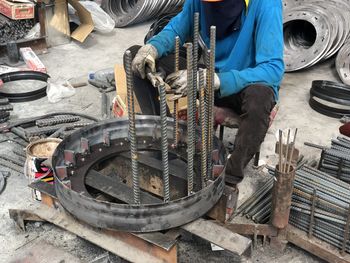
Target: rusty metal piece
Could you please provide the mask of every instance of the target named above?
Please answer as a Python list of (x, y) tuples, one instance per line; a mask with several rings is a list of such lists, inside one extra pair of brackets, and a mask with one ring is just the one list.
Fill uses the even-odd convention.
[(89, 141), (87, 138), (81, 138), (81, 153), (86, 154), (88, 154), (90, 152), (90, 148)]
[(291, 199), (293, 191), (293, 184), (295, 176), (295, 171), (292, 166), (287, 173), (283, 173), (279, 172), (281, 168), (277, 165), (275, 172), (275, 176), (277, 180), (275, 181), (273, 190), (272, 199), (272, 205), (271, 222), (273, 226), (279, 229), (284, 229), (288, 224), (289, 216), (291, 205)]

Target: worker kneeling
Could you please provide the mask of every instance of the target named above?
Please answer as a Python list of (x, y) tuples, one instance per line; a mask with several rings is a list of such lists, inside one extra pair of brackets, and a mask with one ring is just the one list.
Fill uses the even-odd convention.
[(160, 33), (149, 40), (144, 47), (135, 46), (130, 49), (134, 57), (132, 67), (135, 74), (135, 91), (143, 114), (159, 114), (158, 92), (146, 78), (146, 73), (162, 70), (167, 76), (166, 81), (178, 95), (186, 91), (187, 81), (186, 63), (180, 60), (180, 70), (174, 73), (174, 57), (172, 53), (175, 47), (175, 39), (178, 35), (182, 44), (193, 36), (194, 13), (198, 12), (200, 16), (200, 37), (208, 48), (210, 36), (210, 26), (216, 26), (217, 36), (215, 66), (215, 106), (230, 108), (240, 115), (241, 121), (234, 145), (234, 150), (226, 165), (226, 180), (235, 186), (242, 181), (244, 176), (243, 170), (260, 147), (268, 130), (270, 113), (277, 101), (279, 88), (284, 73), (283, 52), (283, 30), (282, 7), (281, 0), (214, 0), (210, 1), (194, 0), (186, 0), (183, 9)]

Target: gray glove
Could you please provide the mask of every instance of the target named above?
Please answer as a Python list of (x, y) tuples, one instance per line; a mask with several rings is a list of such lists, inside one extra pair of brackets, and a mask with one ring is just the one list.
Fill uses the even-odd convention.
[(132, 63), (132, 68), (133, 72), (139, 74), (143, 80), (144, 79), (146, 78), (146, 67), (151, 73), (155, 73), (156, 71), (156, 65), (155, 61), (158, 57), (158, 53), (156, 48), (150, 44), (147, 44), (140, 48), (134, 59)]
[[(180, 71), (170, 74), (166, 79), (166, 83), (170, 86), (172, 90), (175, 90), (175, 94), (180, 94), (178, 95), (186, 96), (187, 94), (187, 70), (180, 70)], [(214, 77), (214, 90), (218, 90), (220, 87), (220, 80), (217, 74), (215, 72)], [(206, 79), (207, 70), (205, 68), (204, 71), (204, 75), (205, 79)], [(198, 85), (197, 90), (200, 89)], [(205, 82), (206, 85), (206, 80)]]

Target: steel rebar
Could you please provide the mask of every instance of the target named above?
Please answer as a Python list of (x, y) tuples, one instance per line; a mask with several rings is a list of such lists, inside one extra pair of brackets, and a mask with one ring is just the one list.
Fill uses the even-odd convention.
[(159, 86), (160, 104), (161, 127), (161, 140), (162, 158), (163, 180), (163, 182), (164, 202), (169, 202), (170, 200), (170, 193), (169, 172), (168, 148), (168, 136), (167, 131), (168, 133), (167, 116), (167, 110), (166, 93), (165, 86), (164, 84)]
[[(173, 112), (174, 118), (174, 126), (173, 135), (174, 143), (174, 147), (177, 147), (179, 140), (179, 129), (178, 110), (179, 102), (176, 98), (176, 100), (174, 100), (174, 110), (173, 108), (174, 114)], [(180, 38), (178, 35), (175, 39), (175, 64), (174, 66), (175, 72), (178, 72), (179, 70), (180, 50)]]
[(204, 71), (201, 69), (199, 72), (199, 81), (200, 113), (201, 137), (201, 167), (202, 183), (202, 187), (206, 186), (207, 180), (207, 162), (208, 158), (207, 153), (207, 133), (206, 135), (207, 127), (207, 122), (205, 105), (205, 80)]
[(195, 115), (193, 114), (195, 105), (193, 105), (194, 100), (193, 99), (193, 90), (194, 86), (193, 79), (193, 47), (192, 43), (186, 43), (187, 55), (187, 101), (188, 105), (187, 112), (187, 137), (188, 135), (187, 144), (187, 153), (188, 157), (187, 160), (188, 164), (187, 165), (188, 187), (188, 195), (191, 195), (193, 191), (194, 169), (195, 142), (195, 130), (194, 121)]
[(213, 110), (214, 108), (214, 86), (215, 68), (216, 46), (216, 28), (215, 26), (211, 26), (210, 31), (210, 45), (209, 64), (209, 68), (208, 66), (209, 71), (206, 73), (210, 76), (206, 79), (208, 80), (207, 86), (208, 94), (208, 127), (208, 161), (209, 159), (208, 166), (208, 173), (210, 180), (212, 177), (212, 154), (213, 150), (214, 122)]
[(140, 186), (138, 168), (138, 162), (137, 141), (136, 134), (135, 115), (134, 96), (134, 92), (132, 66), (132, 57), (131, 53), (128, 49), (125, 54), (126, 60), (126, 66), (125, 68), (127, 80), (127, 99), (128, 107), (129, 129), (129, 136), (130, 144), (131, 158), (133, 189), (134, 204), (140, 204)]

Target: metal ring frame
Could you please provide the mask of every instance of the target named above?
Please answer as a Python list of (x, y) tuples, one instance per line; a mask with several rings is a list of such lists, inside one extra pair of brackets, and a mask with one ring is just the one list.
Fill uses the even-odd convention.
[(341, 49), (338, 54), (336, 58), (336, 69), (339, 76), (343, 82), (344, 83), (348, 85), (350, 85), (350, 43), (348, 40)]
[[(15, 81), (24, 80), (36, 80), (41, 81), (46, 83), (50, 76), (46, 74), (41, 72), (31, 71), (19, 71), (17, 72), (13, 72), (2, 74), (0, 75), (0, 79), (4, 83)], [(0, 92), (0, 96), (8, 98), (10, 102), (24, 102), (36, 100), (46, 96), (46, 93), (47, 85), (44, 86), (34, 91), (19, 93), (10, 93)]]
[(155, 17), (161, 14), (172, 12), (179, 10), (182, 6), (185, 0), (117, 0), (103, 0), (101, 5), (104, 10), (108, 13), (115, 22), (117, 27), (124, 27), (133, 24), (139, 23)]
[[(217, 202), (223, 193), (224, 185), (224, 171), (214, 180), (209, 182), (201, 189), (195, 186), (195, 192), (185, 197), (165, 203), (146, 204), (141, 201), (141, 205), (115, 203), (104, 201), (98, 201), (91, 196), (84, 183), (85, 177), (98, 161), (130, 151), (128, 136), (128, 119), (106, 121), (80, 130), (63, 140), (56, 150), (53, 157), (52, 162), (54, 168), (55, 186), (58, 198), (63, 207), (77, 218), (93, 226), (98, 227), (123, 231), (140, 232), (148, 232), (162, 230), (180, 226), (198, 218), (210, 210)], [(139, 151), (145, 150), (160, 151), (161, 143), (161, 118), (153, 116), (138, 116), (136, 120), (137, 136), (137, 146)], [(181, 158), (186, 161), (186, 147), (169, 148), (169, 152)], [(200, 182), (200, 144), (197, 137), (195, 163), (199, 165), (196, 169), (196, 176)], [(215, 144), (219, 150), (219, 159), (221, 164), (225, 162), (225, 150), (220, 141), (216, 140)], [(179, 123), (180, 141), (186, 143), (187, 133), (185, 123)], [(172, 119), (168, 119), (168, 138), (172, 137), (174, 124)], [(168, 145), (172, 145), (171, 138)]]
[[(344, 44), (349, 34), (350, 28), (350, 22), (348, 18), (350, 11), (350, 0), (343, 1), (337, 0), (324, 1), (316, 0), (288, 0), (283, 2), (284, 8), (284, 28), (285, 50), (285, 63), (287, 72), (295, 71), (313, 66), (318, 62), (329, 58), (336, 54)], [(292, 31), (290, 27), (301, 21), (305, 23), (306, 27), (294, 27)], [(306, 39), (310, 36), (310, 32), (306, 30), (314, 30), (315, 39)]]

